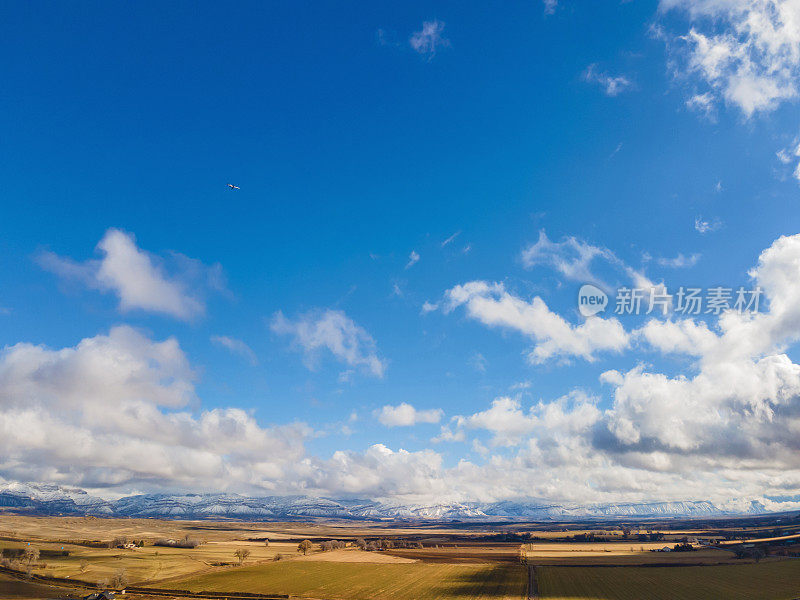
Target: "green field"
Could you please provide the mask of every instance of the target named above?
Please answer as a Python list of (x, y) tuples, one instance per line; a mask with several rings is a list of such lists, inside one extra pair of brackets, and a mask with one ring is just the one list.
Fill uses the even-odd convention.
[(731, 566), (696, 567), (543, 567), (537, 568), (537, 577), (541, 600), (789, 600), (800, 597), (800, 559)]
[(276, 593), (334, 599), (359, 600), (395, 600), (399, 598), (418, 600), (464, 600), (511, 599), (518, 600), (526, 596), (527, 584), (527, 570), (520, 565), (462, 564), (375, 564), (296, 561), (232, 569), (169, 582), (163, 586), (174, 589)]

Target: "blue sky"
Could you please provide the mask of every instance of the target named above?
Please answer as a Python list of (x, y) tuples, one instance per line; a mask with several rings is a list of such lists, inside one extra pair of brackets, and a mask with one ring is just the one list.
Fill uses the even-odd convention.
[[(800, 335), (789, 309), (795, 290), (783, 284), (800, 275), (791, 244), (800, 230), (797, 107), (800, 42), (797, 1), (527, 2), (488, 7), (475, 3), (236, 3), (6, 5), (2, 10), (1, 174), (0, 265), (0, 429), (8, 435), (0, 475), (5, 481), (47, 481), (118, 493), (148, 490), (213, 490), (458, 500), (531, 496), (571, 501), (665, 498), (767, 503), (797, 495), (800, 479), (793, 442), (800, 389), (792, 344)], [(589, 319), (603, 331), (583, 337), (575, 300), (580, 284), (633, 285), (632, 275), (666, 286), (772, 286), (763, 321), (726, 323), (712, 316), (651, 318), (603, 315)], [(47, 440), (58, 425), (80, 439), (101, 440), (119, 451), (113, 459), (87, 441), (74, 456), (60, 458)], [(705, 441), (746, 430), (750, 440), (711, 452)], [(582, 278), (569, 276), (577, 252), (595, 253)], [(551, 249), (526, 263), (522, 255), (543, 233)], [(544, 311), (497, 317), (512, 302)], [(556, 346), (545, 360), (530, 360), (532, 348)], [(726, 367), (747, 379), (724, 389)], [(135, 452), (150, 453), (141, 467), (122, 463)], [(471, 281), (489, 286), (454, 299)], [(664, 438), (652, 430), (655, 422), (670, 423)], [(231, 437), (249, 441), (249, 450), (230, 446)]]

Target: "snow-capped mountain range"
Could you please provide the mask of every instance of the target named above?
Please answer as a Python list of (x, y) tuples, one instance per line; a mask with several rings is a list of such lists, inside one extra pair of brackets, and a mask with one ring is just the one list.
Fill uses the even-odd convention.
[(61, 514), (117, 517), (195, 519), (230, 518), (245, 520), (290, 520), (319, 517), (342, 519), (432, 521), (475, 520), (544, 520), (561, 521), (587, 519), (667, 517), (716, 517), (729, 515), (756, 514), (767, 512), (764, 506), (756, 502), (751, 503), (747, 510), (734, 512), (722, 510), (707, 501), (572, 505), (532, 501), (507, 501), (487, 503), (476, 502), (404, 505), (365, 500), (352, 500), (295, 496), (251, 497), (233, 494), (153, 494), (129, 496), (114, 500), (106, 500), (90, 495), (84, 490), (47, 485), (13, 483), (0, 487), (0, 509), (30, 514), (53, 515)]

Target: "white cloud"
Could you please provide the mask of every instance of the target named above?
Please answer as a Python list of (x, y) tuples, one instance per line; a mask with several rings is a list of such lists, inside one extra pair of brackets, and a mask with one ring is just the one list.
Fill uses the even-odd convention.
[(661, 469), (685, 470), (688, 464), (701, 464), (706, 469), (725, 469), (730, 473), (760, 469), (765, 480), (776, 472), (800, 469), (795, 439), (800, 427), (800, 366), (793, 363), (782, 349), (800, 339), (800, 236), (781, 237), (760, 255), (758, 266), (751, 271), (755, 286), (760, 286), (768, 300), (769, 311), (752, 314), (730, 310), (722, 314), (715, 328), (689, 318), (677, 322), (652, 320), (637, 333), (652, 346), (662, 352), (678, 353), (697, 357), (697, 375), (690, 377), (649, 372), (641, 365), (625, 373), (609, 370), (602, 379), (614, 387), (614, 405), (607, 415), (608, 430), (620, 450), (638, 455), (659, 456)]
[(258, 359), (252, 349), (244, 342), (238, 339), (227, 336), (214, 335), (210, 338), (213, 343), (225, 348), (233, 353), (244, 357), (253, 365), (258, 364)]
[(712, 98), (738, 107), (745, 116), (749, 117), (758, 112), (770, 112), (784, 102), (795, 100), (798, 95), (797, 81), (800, 74), (800, 2), (795, 0), (660, 0), (661, 12), (679, 11), (689, 19), (690, 29), (682, 35), (663, 36), (668, 40), (673, 57), (680, 65), (706, 86), (706, 91), (692, 97), (695, 105), (707, 111)]
[(792, 144), (787, 148), (779, 150), (776, 154), (777, 157), (782, 164), (787, 165), (794, 163), (794, 167), (791, 175), (800, 183), (800, 140), (796, 138)]
[(443, 35), (445, 24), (437, 20), (423, 22), (421, 30), (413, 33), (409, 40), (409, 44), (414, 51), (430, 60), (435, 56), (438, 49), (450, 46), (450, 42)]
[[(765, 497), (795, 496), (800, 488), (800, 368), (786, 353), (800, 338), (800, 235), (781, 237), (762, 252), (749, 275), (764, 292), (764, 311), (754, 314), (723, 313), (719, 318), (652, 319), (628, 336), (645, 349), (689, 358), (688, 367), (667, 374), (644, 364), (602, 374), (610, 396), (610, 406), (577, 390), (553, 401), (524, 402), (520, 397), (501, 397), (446, 421), (434, 441), (460, 443), (475, 450), (482, 463), (464, 460), (446, 467), (442, 455), (429, 449), (410, 451), (375, 442), (363, 452), (338, 451), (328, 458), (307, 455), (303, 442), (313, 433), (303, 424), (261, 426), (252, 414), (236, 408), (202, 409), (194, 389), (196, 375), (175, 339), (156, 341), (129, 327), (120, 327), (65, 348), (52, 349), (23, 342), (0, 351), (0, 478), (22, 481), (39, 481), (119, 491), (166, 490), (225, 490), (264, 494), (308, 493), (330, 496), (346, 495), (403, 501), (493, 500), (533, 497), (565, 502), (629, 502), (704, 498), (725, 507), (757, 500), (774, 509), (786, 508)], [(562, 334), (548, 314), (534, 320), (528, 312), (534, 304), (509, 295), (501, 284), (474, 282), (453, 289), (445, 298), (482, 322), (510, 327), (532, 336), (544, 322), (547, 335)], [(442, 422), (442, 411), (386, 405), (375, 417), (395, 426)], [(294, 336), (300, 319), (287, 327)], [(330, 348), (321, 341), (311, 351)], [(369, 369), (369, 362), (356, 360), (357, 366)]]
[(721, 228), (722, 224), (718, 219), (714, 219), (710, 221), (706, 220), (701, 217), (697, 217), (694, 222), (694, 226), (695, 230), (702, 234), (716, 231)]
[(421, 309), (422, 314), (426, 314), (437, 310), (439, 307), (438, 303), (432, 303), (428, 301), (425, 301)]
[(405, 269), (409, 269), (417, 263), (420, 259), (420, 254), (413, 250), (412, 251), (409, 256), (409, 262), (406, 264)]
[(699, 113), (707, 118), (711, 120), (715, 120), (715, 100), (713, 95), (708, 92), (700, 94), (695, 94), (688, 99), (685, 104), (689, 109)]
[(104, 257), (100, 259), (79, 262), (48, 252), (39, 253), (35, 259), (41, 267), (56, 274), (65, 279), (79, 282), (90, 288), (115, 293), (119, 299), (119, 310), (123, 312), (138, 310), (167, 314), (181, 319), (188, 320), (203, 314), (206, 308), (201, 297), (204, 290), (225, 291), (225, 285), (220, 265), (206, 266), (196, 260), (174, 253), (169, 257), (177, 273), (169, 275), (165, 265), (166, 261), (138, 248), (133, 235), (113, 228), (107, 231), (96, 247)]
[(595, 261), (600, 260), (605, 262), (624, 274), (638, 287), (649, 288), (655, 286), (643, 274), (629, 266), (615, 255), (612, 251), (606, 248), (592, 245), (573, 236), (568, 236), (560, 242), (554, 242), (549, 239), (544, 230), (540, 230), (537, 242), (524, 249), (521, 253), (520, 258), (524, 267), (530, 269), (540, 265), (549, 266), (569, 280), (584, 283), (592, 282), (598, 284), (602, 287), (609, 287), (592, 270), (592, 266)]
[(664, 267), (675, 268), (688, 268), (694, 266), (700, 258), (700, 254), (695, 253), (688, 256), (680, 253), (673, 258), (660, 258), (657, 260), (658, 264)]
[(441, 409), (418, 410), (413, 406), (407, 403), (402, 403), (396, 406), (388, 405), (383, 406), (380, 411), (376, 411), (376, 415), (380, 423), (388, 427), (411, 426), (422, 423), (434, 424), (439, 422), (444, 414)]
[(558, 0), (543, 0), (543, 9), (545, 15), (551, 15), (555, 13), (557, 9), (558, 5)]
[(596, 64), (590, 64), (581, 75), (586, 82), (599, 84), (606, 95), (613, 97), (618, 95), (623, 92), (632, 88), (633, 84), (629, 78), (623, 75), (611, 75), (605, 72), (599, 71)]
[(577, 434), (584, 433), (600, 421), (602, 413), (596, 406), (597, 400), (577, 391), (552, 402), (532, 405), (527, 412), (522, 409), (521, 403), (518, 399), (509, 397), (499, 397), (492, 401), (490, 408), (467, 416), (459, 416), (452, 418), (457, 430), (474, 429), (484, 430), (492, 434), (492, 446), (518, 446), (525, 438), (535, 432), (538, 440), (557, 437), (567, 439)]
[(481, 353), (477, 352), (472, 355), (469, 362), (471, 366), (477, 371), (481, 373), (485, 373), (487, 368), (487, 359)]
[(279, 311), (273, 316), (270, 327), (274, 333), (291, 336), (294, 344), (303, 351), (305, 364), (310, 370), (316, 368), (321, 350), (327, 350), (340, 361), (351, 367), (360, 367), (377, 377), (383, 377), (387, 367), (387, 362), (378, 356), (376, 343), (366, 330), (359, 326), (342, 311), (328, 309), (313, 311), (300, 316), (296, 321), (289, 320)]
[(339, 494), (366, 496), (373, 498), (390, 498), (396, 501), (416, 502), (437, 498), (446, 500), (457, 497), (458, 493), (452, 490), (444, 473), (442, 456), (430, 450), (412, 452), (402, 449), (394, 451), (382, 443), (371, 445), (363, 454), (350, 451), (336, 451), (330, 460), (319, 462), (310, 475), (310, 481), (317, 489), (338, 490)]
[(460, 235), (461, 231), (457, 231), (450, 236), (442, 242), (441, 243), (441, 247), (443, 248), (454, 241), (454, 240)]
[(528, 358), (531, 363), (541, 363), (553, 357), (580, 357), (588, 361), (594, 361), (596, 352), (605, 351), (619, 352), (626, 348), (629, 342), (628, 334), (616, 318), (605, 319), (598, 317), (587, 319), (582, 325), (572, 325), (548, 308), (544, 301), (538, 296), (528, 302), (507, 292), (503, 284), (480, 281), (472, 281), (455, 287), (445, 292), (446, 312), (450, 312), (463, 305), (469, 316), (488, 326), (512, 329), (532, 338), (536, 343)]
[(23, 342), (3, 349), (0, 360), (0, 476), (25, 481), (35, 480), (98, 488), (111, 486), (180, 487), (215, 489), (229, 485), (244, 487), (261, 485), (281, 477), (284, 465), (302, 456), (302, 443), (308, 429), (301, 425), (264, 429), (248, 413), (236, 408), (206, 410), (195, 416), (182, 408), (195, 401), (194, 374), (177, 342), (172, 338), (155, 343), (131, 327), (114, 327), (109, 334), (85, 339), (74, 347), (55, 350)]

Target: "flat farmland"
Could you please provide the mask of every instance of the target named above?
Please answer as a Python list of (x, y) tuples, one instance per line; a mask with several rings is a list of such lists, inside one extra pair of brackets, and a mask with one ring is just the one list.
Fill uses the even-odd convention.
[(404, 558), (420, 560), (425, 562), (458, 563), (493, 562), (519, 563), (520, 549), (520, 544), (489, 545), (473, 544), (463, 544), (455, 546), (426, 547), (421, 549), (396, 549), (384, 551), (388, 554)]
[(671, 545), (665, 542), (637, 544), (618, 542), (607, 542), (605, 543), (544, 543), (526, 544), (525, 554), (529, 563), (537, 565), (616, 565), (695, 564), (709, 565), (735, 563), (741, 563), (731, 551), (715, 548), (702, 548), (689, 552), (660, 552), (652, 551)]
[[(278, 552), (296, 556), (296, 544), (272, 543), (267, 547), (262, 543), (242, 541), (210, 541), (194, 549), (147, 546), (135, 549), (88, 548), (80, 545), (64, 543), (35, 543), (35, 547), (41, 550), (67, 550), (70, 556), (43, 558), (33, 572), (38, 575), (53, 577), (78, 579), (90, 582), (97, 582), (111, 577), (119, 571), (124, 571), (130, 584), (146, 584), (150, 581), (189, 575), (223, 564), (234, 564), (237, 560), (233, 553), (238, 549), (247, 549), (250, 553), (248, 562), (271, 561)], [(0, 548), (23, 548), (24, 544), (17, 542), (0, 542)]]
[(800, 597), (800, 559), (751, 564), (702, 567), (537, 567), (537, 580), (541, 600), (788, 600)]
[(248, 592), (287, 594), (316, 598), (351, 600), (394, 600), (401, 598), (420, 600), (488, 600), (521, 600), (527, 595), (527, 569), (519, 565), (493, 564), (473, 564), (469, 565), (412, 563), (408, 564), (380, 564), (291, 560), (283, 562), (231, 569), (168, 582), (162, 586), (174, 589), (187, 589), (191, 591)]

